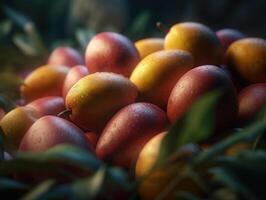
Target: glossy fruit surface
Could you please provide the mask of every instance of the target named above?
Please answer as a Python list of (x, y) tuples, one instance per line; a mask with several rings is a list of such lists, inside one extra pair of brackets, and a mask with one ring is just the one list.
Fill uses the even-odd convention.
[[(138, 189), (140, 196), (142, 200), (147, 200), (159, 198), (165, 200), (179, 199), (175, 196), (178, 191), (184, 190), (198, 196), (202, 194), (201, 188), (190, 178), (186, 177), (181, 178), (183, 172), (184, 172), (187, 160), (193, 156), (194, 154), (198, 153), (198, 149), (193, 146), (187, 146), (182, 148), (179, 152), (180, 155), (178, 159), (170, 165), (159, 167), (152, 169), (155, 163), (159, 153), (160, 149), (160, 144), (166, 133), (166, 131), (155, 136), (147, 142), (140, 152), (137, 162), (135, 170), (135, 175), (140, 181)], [(173, 185), (174, 180), (176, 184), (172, 187), (169, 185)]]
[(222, 63), (223, 55), (223, 49), (221, 45), (219, 40), (214, 32), (209, 28), (203, 24), (190, 22), (186, 22), (184, 23), (179, 23), (171, 27), (170, 31), (166, 36), (164, 45), (165, 49), (178, 49), (187, 51), (191, 53), (194, 58), (195, 62), (195, 66), (205, 65), (207, 64), (218, 65)]
[(218, 31), (217, 30), (216, 34), (220, 41), (225, 51), (233, 42), (234, 42), (245, 37), (245, 35), (239, 31), (234, 29), (222, 29)]
[(70, 118), (79, 126), (86, 130), (95, 131), (103, 128), (106, 123), (118, 110), (127, 105), (134, 102), (137, 96), (138, 92), (136, 87), (130, 80), (120, 75), (117, 74), (106, 72), (97, 73), (91, 74), (81, 79), (71, 88), (66, 97), (66, 107), (72, 111)]
[(135, 42), (135, 45), (140, 55), (141, 59), (142, 59), (148, 55), (155, 52), (160, 51), (164, 49), (164, 39), (162, 38), (145, 38), (147, 39), (142, 39)]
[(252, 83), (259, 83), (266, 82), (266, 40), (259, 38), (245, 38), (232, 43), (229, 47), (226, 53), (226, 63), (229, 68), (237, 73), (241, 77), (245, 80)]
[(62, 92), (63, 97), (65, 98), (68, 92), (75, 83), (82, 78), (89, 74), (89, 72), (86, 66), (81, 65), (77, 65), (77, 66), (72, 67), (69, 71), (65, 79)]
[(29, 129), (24, 136), (20, 144), (19, 149), (20, 151), (24, 151), (39, 152), (45, 151), (57, 145), (62, 144), (69, 144), (77, 146), (84, 149), (91, 150), (91, 146), (86, 139), (83, 131), (73, 124), (61, 118), (54, 116), (44, 116), (36, 121)]
[(104, 32), (98, 34), (94, 37), (91, 40), (87, 47), (85, 56), (86, 60), (86, 65), (91, 73), (98, 72), (112, 72), (124, 75), (124, 76), (129, 77), (131, 73), (137, 64), (140, 60), (139, 54), (133, 43), (126, 37), (120, 34), (111, 32)]
[(137, 87), (139, 91), (139, 101), (149, 102), (157, 105), (165, 109), (171, 91), (178, 80), (183, 74), (193, 67), (193, 59), (191, 55), (187, 52), (179, 50), (165, 50), (151, 54), (143, 59), (137, 66), (132, 73), (130, 79)]
[(76, 65), (80, 65), (84, 64), (83, 58), (82, 57), (80, 53), (76, 50), (72, 48), (68, 47), (57, 47), (57, 48), (53, 50), (48, 59), (48, 64), (53, 65), (63, 65), (68, 67), (72, 67)]
[(21, 140), (26, 132), (30, 127), (37, 119), (41, 117), (40, 113), (39, 113), (35, 110), (33, 108), (27, 107), (17, 107), (9, 112), (4, 116), (0, 122), (0, 125), (3, 131), (5, 138), (5, 144), (6, 150), (10, 152), (10, 153), (14, 153), (17, 149), (21, 141)]
[(215, 116), (215, 130), (221, 130), (230, 127), (235, 120), (237, 115), (238, 109), (237, 95), (233, 84), (231, 80), (227, 74), (221, 68), (214, 66), (208, 65), (197, 67), (189, 71), (181, 77), (177, 83), (172, 91), (168, 102), (167, 113), (171, 123), (181, 118), (183, 115), (191, 106), (197, 99), (203, 95), (215, 90), (220, 90), (222, 94), (219, 97), (216, 104), (214, 116)]
[(255, 84), (252, 84), (248, 86), (239, 92), (238, 96), (239, 106), (238, 118), (238, 122), (243, 125), (249, 122), (262, 110), (263, 106), (266, 106), (266, 83), (259, 83)]
[(105, 128), (100, 137), (97, 144), (96, 151), (97, 156), (102, 159), (113, 164), (128, 168), (132, 167), (135, 163), (139, 152), (146, 142), (155, 135), (165, 130), (168, 123), (167, 117), (165, 112), (158, 107), (152, 104), (146, 103), (135, 103), (127, 106), (122, 109), (112, 117)]
[(21, 87), (21, 94), (23, 98), (24, 98), (26, 102), (30, 102), (36, 99), (47, 96), (61, 96), (62, 92), (62, 90), (65, 78), (69, 70), (70, 69), (64, 66), (58, 66), (46, 65), (37, 68), (28, 75), (24, 81), (24, 83)]
[(33, 101), (26, 105), (28, 107), (30, 107), (34, 109), (38, 112), (43, 116), (48, 115), (56, 115), (65, 110), (64, 100), (62, 97), (58, 96), (48, 96), (50, 97), (45, 97), (37, 99)]

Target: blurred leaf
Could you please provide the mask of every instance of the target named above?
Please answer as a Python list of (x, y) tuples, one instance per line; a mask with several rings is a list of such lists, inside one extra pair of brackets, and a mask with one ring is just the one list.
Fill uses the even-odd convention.
[(214, 115), (214, 111), (217, 100), (220, 95), (220, 91), (219, 90), (212, 92), (205, 95), (196, 101), (182, 118), (176, 121), (164, 138), (161, 145), (161, 149), (159, 154), (158, 161), (161, 162), (167, 158), (171, 155), (177, 152), (181, 146), (189, 143), (193, 143), (202, 141), (208, 138), (213, 133)]
[(1, 94), (1, 93), (8, 97), (12, 99), (18, 97), (19, 93), (19, 88), (23, 81), (19, 76), (14, 73), (8, 72), (3, 72), (1, 73), (0, 74), (0, 78), (1, 82), (0, 87), (0, 96)]
[(82, 48), (82, 50), (84, 50), (88, 44), (88, 43), (90, 40), (95, 34), (95, 32), (89, 29), (78, 29), (75, 33), (76, 38), (79, 44)]
[(6, 190), (28, 190), (29, 188), (26, 184), (19, 182), (15, 180), (6, 178), (4, 177), (0, 177), (0, 192)]
[(266, 172), (265, 168), (266, 164), (266, 151), (246, 151), (241, 153), (234, 157), (222, 157), (217, 159), (215, 163), (219, 166), (211, 170), (211, 173), (213, 173), (216, 181), (218, 181), (228, 186), (242, 195), (243, 198), (249, 200), (261, 200), (265, 199), (265, 195), (266, 193), (265, 188)]
[(101, 162), (93, 155), (89, 152), (75, 146), (63, 144), (64, 145), (58, 145), (44, 152), (37, 153), (27, 152), (21, 152), (17, 153), (16, 158), (15, 156), (16, 159), (27, 160), (34, 162), (45, 162), (58, 161), (80, 167), (88, 167), (93, 170), (95, 170), (99, 168), (101, 164)]
[(42, 41), (41, 37), (34, 24), (28, 17), (17, 11), (16, 10), (6, 6), (3, 9), (7, 16), (16, 24), (21, 28), (24, 30), (25, 34), (16, 34), (13, 38), (14, 42), (26, 55), (35, 56), (45, 54), (47, 53), (46, 49)]
[(137, 16), (134, 20), (127, 33), (125, 34), (127, 35), (131, 38), (136, 38), (142, 36), (148, 26), (147, 25), (149, 22), (151, 18), (151, 14), (150, 11), (146, 11), (148, 10), (144, 11), (143, 11), (139, 14)]
[(16, 34), (15, 36), (14, 34), (13, 40), (16, 46), (26, 55), (30, 56), (34, 56), (36, 51), (35, 50), (35, 49), (30, 42), (28, 37), (24, 34)]
[[(37, 168), (40, 171), (55, 171), (62, 174), (66, 172), (65, 169), (60, 168), (62, 164), (66, 164), (77, 167), (94, 171), (100, 167), (101, 163), (96, 157), (85, 150), (80, 149), (80, 148), (68, 145), (59, 145), (44, 152), (35, 153), (31, 152), (20, 152), (15, 155), (14, 159), (7, 161), (1, 163), (0, 168), (0, 174), (4, 175), (8, 174), (26, 172), (36, 171)], [(57, 164), (57, 162), (61, 164), (59, 167)]]
[[(16, 107), (15, 103), (9, 98), (5, 95), (7, 94), (1, 94), (0, 92), (0, 106), (6, 113), (10, 111), (11, 110)], [(7, 93), (9, 92), (4, 92)]]
[(44, 181), (39, 184), (29, 192), (22, 197), (21, 200), (36, 200), (51, 189), (54, 186), (55, 182), (54, 180), (46, 180)]
[(15, 23), (20, 27), (23, 28), (27, 25), (26, 24), (31, 22), (26, 16), (19, 12), (7, 6), (3, 6), (2, 9), (5, 14)]
[(108, 172), (107, 174), (109, 179), (114, 183), (115, 183), (121, 187), (126, 188), (124, 189), (128, 189), (130, 186), (129, 178), (127, 173), (123, 170), (121, 168), (115, 167), (110, 167), (109, 169), (108, 167)]
[(4, 37), (10, 33), (12, 26), (12, 24), (10, 20), (3, 20), (5, 21), (1, 21), (0, 24), (0, 39)]
[(215, 144), (210, 148), (204, 151), (195, 157), (194, 163), (201, 163), (210, 161), (216, 156), (222, 153), (228, 148), (235, 144), (239, 143), (239, 142), (248, 140), (253, 139), (257, 137), (262, 134), (266, 133), (266, 117), (263, 117), (258, 120), (249, 126), (243, 129), (236, 133), (231, 133), (230, 136)]
[(98, 195), (102, 188), (106, 177), (106, 168), (104, 167), (102, 167), (92, 176), (88, 178), (75, 182), (71, 187), (73, 194), (74, 198), (78, 200), (84, 200), (93, 199)]

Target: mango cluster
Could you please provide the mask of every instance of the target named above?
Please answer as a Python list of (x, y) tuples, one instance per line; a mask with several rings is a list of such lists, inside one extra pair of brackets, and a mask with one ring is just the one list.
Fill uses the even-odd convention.
[[(0, 109), (0, 125), (4, 134), (5, 144), (5, 150), (12, 155), (18, 151), (35, 152), (45, 151), (59, 144), (70, 144), (78, 146), (92, 153), (105, 162), (128, 169), (136, 169), (135, 178), (143, 176), (151, 169), (158, 155), (160, 143), (173, 123), (180, 119), (191, 106), (195, 102), (203, 95), (215, 90), (223, 91), (218, 99), (214, 112), (214, 137), (233, 127), (241, 127), (251, 121), (266, 102), (266, 40), (259, 38), (251, 38), (236, 30), (230, 29), (223, 29), (215, 32), (203, 24), (191, 22), (174, 24), (164, 38), (148, 38), (139, 40), (134, 43), (121, 34), (110, 32), (99, 33), (90, 40), (84, 55), (69, 47), (58, 47), (51, 54), (46, 64), (35, 69), (27, 75), (20, 89), (22, 103), (6, 114)], [(167, 170), (158, 169), (154, 173), (147, 176), (139, 187), (140, 197), (144, 199), (155, 199), (164, 188), (171, 178), (179, 174), (177, 166), (173, 165)], [(190, 188), (192, 193), (199, 194), (199, 190), (191, 180), (184, 180), (175, 187), (184, 190)], [(192, 156), (197, 151), (194, 149), (185, 149), (186, 157)], [(175, 195), (170, 193), (164, 199), (173, 199)]]

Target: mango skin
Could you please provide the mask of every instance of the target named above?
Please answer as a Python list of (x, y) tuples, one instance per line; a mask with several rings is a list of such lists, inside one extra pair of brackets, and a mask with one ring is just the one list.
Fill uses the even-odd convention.
[(110, 118), (120, 109), (125, 106), (134, 102), (138, 95), (138, 91), (136, 87), (130, 80), (126, 78), (121, 75), (108, 72), (101, 72), (97, 73), (91, 74), (81, 79), (71, 88), (66, 97), (66, 103), (65, 101), (66, 108), (71, 110), (73, 112), (70, 115), (71, 120), (80, 127), (84, 130), (93, 131), (99, 132), (105, 125)]
[(168, 124), (167, 116), (165, 112), (155, 105), (147, 103), (135, 103), (127, 106), (122, 109), (117, 113), (111, 119), (106, 126), (99, 139), (96, 148), (96, 154), (99, 158), (111, 163), (117, 165), (121, 166), (125, 168), (129, 168), (135, 165), (138, 154), (147, 141), (155, 135), (165, 130)]
[(33, 101), (26, 105), (28, 107), (30, 107), (34, 109), (38, 112), (43, 116), (48, 115), (56, 115), (65, 110), (64, 100), (62, 97), (58, 96), (48, 96), (50, 97), (45, 97), (37, 99)]
[(112, 72), (123, 75), (129, 77), (131, 73), (137, 64), (140, 60), (139, 54), (133, 43), (129, 39), (122, 35), (117, 33), (109, 32), (104, 32), (98, 34), (92, 38), (88, 45), (86, 50), (85, 57), (86, 65), (91, 73), (98, 72)]
[(240, 39), (242, 39), (246, 36), (241, 32), (237, 30), (233, 29), (226, 28), (228, 29), (223, 29), (216, 31), (216, 34), (220, 41), (222, 45), (224, 50), (225, 50), (234, 42)]
[(248, 86), (239, 92), (238, 96), (239, 106), (238, 119), (238, 123), (241, 125), (245, 125), (254, 119), (256, 115), (263, 107), (264, 106), (266, 106), (266, 83), (259, 83), (255, 84), (252, 84)]
[(12, 154), (16, 152), (23, 137), (32, 124), (39, 118), (41, 117), (41, 114), (34, 109), (29, 107), (18, 107), (12, 110), (5, 115), (0, 122), (0, 125), (4, 133), (5, 147), (8, 152)]
[(130, 79), (137, 87), (139, 91), (139, 101), (148, 102), (152, 103), (159, 106), (164, 109), (166, 108), (167, 102), (172, 89), (180, 77), (194, 66), (194, 62), (193, 58), (190, 53), (180, 50), (163, 50), (151, 54), (143, 59), (136, 67), (132, 73)]
[(215, 109), (215, 122), (214, 126), (216, 131), (221, 131), (230, 127), (235, 121), (237, 116), (238, 108), (237, 95), (233, 84), (231, 80), (224, 70), (218, 67), (210, 65), (203, 65), (195, 68), (189, 71), (180, 78), (173, 89), (169, 98), (167, 109), (167, 115), (171, 122), (174, 122), (182, 117), (183, 115), (198, 98), (207, 93), (218, 89), (222, 90), (222, 95), (218, 99)]
[(250, 83), (266, 83), (266, 40), (259, 38), (245, 38), (232, 43), (229, 47), (226, 52), (226, 65), (233, 71), (238, 75), (245, 80)]
[(147, 56), (155, 52), (160, 51), (164, 49), (164, 39), (162, 38), (145, 38), (147, 39), (142, 39), (135, 42), (135, 46), (137, 49), (140, 55), (141, 59), (142, 59)]
[(19, 151), (42, 152), (47, 150), (57, 145), (62, 144), (69, 144), (91, 151), (92, 149), (85, 136), (82, 130), (81, 130), (76, 126), (68, 121), (58, 117), (54, 116), (44, 116), (37, 120), (28, 130), (24, 136), (21, 142), (19, 147)]
[(194, 58), (195, 62), (195, 66), (206, 65), (208, 64), (213, 65), (218, 65), (222, 63), (223, 59), (223, 49), (220, 42), (215, 33), (208, 27), (204, 25), (199, 23), (189, 22), (185, 22), (183, 23), (179, 23), (171, 27), (170, 32), (166, 35), (165, 40), (164, 47), (166, 50), (171, 49), (178, 49), (187, 51), (191, 53)]
[(167, 166), (159, 167), (152, 170), (153, 165), (154, 165), (157, 158), (160, 150), (160, 146), (161, 142), (167, 133), (163, 132), (156, 135), (149, 140), (142, 149), (138, 157), (135, 170), (135, 178), (139, 181), (138, 188), (139, 195), (141, 200), (145, 200), (156, 199), (160, 196), (160, 199), (169, 200), (180, 199), (175, 196), (175, 192), (182, 190), (190, 192), (197, 196), (201, 196), (203, 193), (201, 189), (192, 179), (187, 177), (180, 180), (171, 191), (167, 192), (164, 196), (161, 196), (163, 191), (167, 188), (172, 181), (179, 178), (188, 159), (200, 151), (196, 146), (186, 146), (180, 149), (180, 157), (176, 159), (176, 161)]
[(82, 78), (89, 74), (89, 72), (86, 66), (81, 65), (77, 65), (77, 66), (72, 67), (69, 71), (65, 79), (63, 87), (62, 92), (63, 97), (65, 98), (68, 92), (75, 83)]
[(78, 51), (70, 47), (57, 47), (57, 48), (53, 50), (48, 59), (48, 64), (51, 65), (56, 65), (54, 66), (63, 65), (68, 67), (72, 67), (76, 65), (80, 65), (84, 64), (84, 60)]
[(28, 75), (24, 81), (24, 84), (22, 85), (20, 89), (22, 97), (24, 98), (26, 102), (30, 102), (36, 99), (47, 96), (61, 96), (62, 94), (62, 89), (64, 82), (66, 76), (69, 70), (69, 68), (62, 66), (45, 65), (37, 68)]

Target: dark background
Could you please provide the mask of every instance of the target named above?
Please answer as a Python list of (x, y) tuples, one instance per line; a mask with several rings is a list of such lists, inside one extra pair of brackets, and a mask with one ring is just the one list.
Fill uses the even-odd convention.
[[(248, 36), (261, 37), (266, 38), (266, 0), (160, 0), (155, 1), (151, 0), (0, 0), (0, 59), (2, 70), (6, 66), (13, 66), (10, 68), (32, 67), (44, 61), (49, 51), (59, 45), (69, 45), (83, 51), (90, 37), (97, 32), (106, 31), (117, 31), (122, 33), (135, 40), (145, 37), (158, 36), (164, 36), (165, 34), (158, 30), (155, 25), (158, 21), (162, 22), (168, 27), (178, 22), (187, 21), (195, 21), (203, 23), (209, 26), (214, 30), (225, 28), (234, 28), (243, 32)], [(36, 29), (33, 34), (25, 28), (28, 23), (32, 24)], [(31, 36), (38, 34), (37, 40)]]

